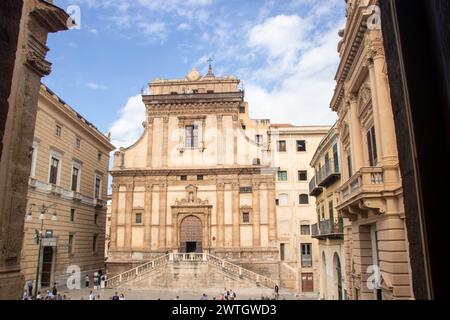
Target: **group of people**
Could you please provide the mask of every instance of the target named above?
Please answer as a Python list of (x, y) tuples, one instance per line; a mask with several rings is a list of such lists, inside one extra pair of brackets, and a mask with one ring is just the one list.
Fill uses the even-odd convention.
[(220, 295), (219, 300), (234, 300), (236, 297), (237, 296), (235, 292), (231, 289), (227, 290), (227, 288), (224, 288), (224, 293)]
[(58, 291), (56, 281), (53, 285), (51, 289), (46, 291), (46, 294), (41, 294), (41, 291), (38, 291), (36, 295), (33, 294), (33, 281), (29, 280), (26, 283), (24, 292), (23, 293), (21, 299), (24, 300), (69, 300), (71, 299), (64, 294), (64, 295), (59, 294)]

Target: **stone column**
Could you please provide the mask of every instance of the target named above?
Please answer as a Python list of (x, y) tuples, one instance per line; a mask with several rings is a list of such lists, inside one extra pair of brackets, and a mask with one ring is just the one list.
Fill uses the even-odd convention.
[(224, 248), (224, 239), (225, 235), (224, 228), (224, 183), (221, 182), (217, 184), (217, 189), (216, 193), (217, 197), (217, 212), (216, 216), (217, 222), (217, 247), (220, 248)]
[(372, 47), (370, 55), (369, 66), (371, 85), (373, 92), (372, 96), (376, 96), (374, 108), (374, 118), (376, 112), (380, 125), (380, 129), (377, 133), (379, 139), (377, 145), (382, 147), (379, 154), (379, 158), (384, 162), (397, 163), (397, 147), (396, 142), (395, 127), (389, 90), (387, 76), (384, 71), (385, 64), (384, 51), (382, 45)]
[(165, 249), (166, 247), (166, 228), (167, 200), (167, 183), (165, 182), (160, 182), (159, 187), (159, 249)]
[(125, 215), (125, 234), (124, 238), (125, 246), (126, 249), (131, 249), (132, 243), (132, 230), (133, 208), (133, 198), (134, 184), (132, 183), (128, 183), (126, 189), (127, 187), (126, 192)]
[(261, 246), (260, 227), (260, 186), (259, 182), (253, 182), (252, 205), (252, 224), (253, 226), (252, 230), (253, 238), (253, 247), (257, 248)]
[(145, 187), (145, 211), (144, 224), (145, 222), (144, 229), (144, 247), (145, 249), (150, 251), (151, 249), (151, 243), (152, 239), (151, 235), (152, 229), (152, 192), (153, 188), (152, 184), (147, 184)]
[(351, 94), (348, 101), (349, 107), (349, 113), (350, 117), (349, 126), (350, 134), (351, 150), (353, 157), (353, 168), (355, 172), (360, 168), (364, 166), (364, 158), (363, 154), (364, 150), (364, 146), (362, 136), (363, 134), (361, 128), (360, 120), (358, 114), (358, 110), (357, 99), (355, 95)]
[(114, 251), (117, 247), (117, 228), (118, 212), (119, 190), (119, 185), (115, 184), (113, 184), (112, 189), (112, 195), (111, 220), (110, 241), (110, 248)]
[(238, 117), (237, 115), (233, 115), (233, 146), (234, 164), (237, 165), (238, 163)]
[(148, 117), (147, 130), (148, 139), (147, 146), (147, 167), (151, 168), (152, 166), (152, 161), (153, 137), (153, 119), (152, 117)]
[(239, 188), (239, 184), (237, 183), (233, 183), (232, 186), (232, 240), (233, 248), (237, 248), (240, 247), (240, 228), (239, 209), (240, 201)]
[(225, 147), (223, 129), (223, 115), (217, 115), (217, 162), (220, 166), (224, 164), (224, 156), (225, 154), (224, 149)]
[(162, 155), (162, 165), (163, 167), (167, 167), (168, 165), (168, 129), (169, 117), (167, 116), (165, 117), (163, 117), (163, 128)]
[(268, 219), (269, 225), (269, 244), (272, 246), (276, 246), (277, 235), (276, 222), (276, 214), (275, 201), (276, 197), (275, 192), (275, 183), (271, 182), (273, 183), (267, 183), (268, 193), (268, 207), (269, 215)]

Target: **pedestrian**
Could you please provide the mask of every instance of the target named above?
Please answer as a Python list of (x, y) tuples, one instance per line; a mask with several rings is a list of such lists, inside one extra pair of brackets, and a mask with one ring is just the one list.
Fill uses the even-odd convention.
[(201, 299), (199, 300), (208, 300), (208, 298), (206, 294), (204, 293), (203, 292)]
[(230, 288), (229, 296), (229, 300), (234, 300), (236, 297), (236, 293), (231, 289)]
[(224, 298), (224, 294), (221, 294), (219, 298), (220, 301), (222, 301), (226, 298)]
[(36, 300), (42, 300), (41, 292), (39, 290), (36, 297)]
[(95, 294), (94, 296), (93, 291), (90, 291), (89, 298), (89, 300), (95, 300)]
[(117, 292), (115, 292), (114, 297), (113, 295), (112, 300), (120, 300), (120, 299)]
[(28, 291), (26, 290), (25, 289), (22, 296), (22, 300), (28, 300), (29, 296), (28, 295)]
[(122, 293), (119, 299), (120, 300), (125, 300), (125, 297), (123, 293)]
[(56, 282), (54, 282), (52, 289), (52, 295), (56, 297), (57, 295), (57, 291)]
[(276, 284), (274, 289), (275, 293), (275, 299), (278, 300), (279, 298), (279, 288), (277, 284)]
[(89, 287), (90, 280), (89, 275), (86, 275), (85, 278), (85, 283), (86, 287)]
[(33, 294), (33, 282), (32, 280), (28, 280), (26, 283), (27, 288), (28, 292), (28, 296), (31, 297)]

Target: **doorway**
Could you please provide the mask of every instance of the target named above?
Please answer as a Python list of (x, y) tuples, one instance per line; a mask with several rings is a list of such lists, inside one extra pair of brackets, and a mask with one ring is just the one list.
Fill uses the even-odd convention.
[(313, 281), (313, 273), (302, 273), (302, 292), (313, 292), (314, 288)]
[(42, 268), (41, 275), (41, 287), (49, 287), (51, 284), (52, 273), (53, 259), (53, 248), (51, 247), (44, 247), (43, 250)]
[(203, 238), (202, 224), (201, 220), (195, 216), (188, 216), (183, 219), (180, 225), (180, 253), (202, 253), (202, 236)]

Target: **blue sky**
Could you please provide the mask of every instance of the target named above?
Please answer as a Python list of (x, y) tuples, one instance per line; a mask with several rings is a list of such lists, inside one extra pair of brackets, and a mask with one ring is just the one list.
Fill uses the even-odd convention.
[(252, 118), (269, 118), (275, 123), (291, 123), (299, 125), (318, 124), (332, 124), (336, 117), (328, 107), (335, 86), (334, 77), (338, 62), (337, 45), (339, 39), (337, 32), (344, 26), (345, 10), (345, 1), (341, 0), (116, 0), (56, 0), (55, 4), (65, 9), (72, 5), (78, 5), (81, 11), (81, 28), (50, 35), (48, 60), (53, 63), (53, 73), (42, 81), (69, 104), (97, 126), (103, 132), (111, 132), (116, 147), (129, 145), (141, 134), (144, 117), (144, 108), (139, 95), (141, 89), (151, 80), (157, 78), (183, 78), (193, 66), (205, 74), (207, 67), (207, 59), (212, 57), (215, 75), (234, 75), (242, 80)]

